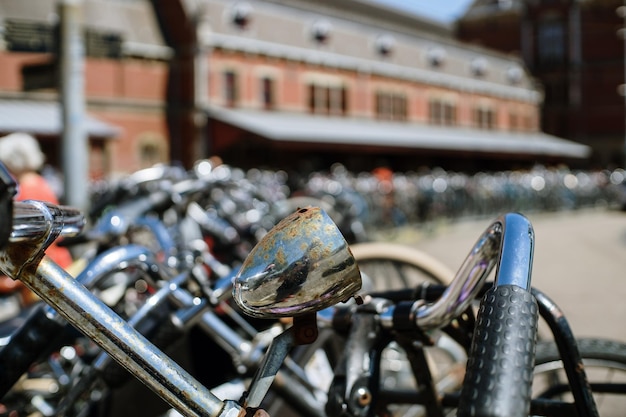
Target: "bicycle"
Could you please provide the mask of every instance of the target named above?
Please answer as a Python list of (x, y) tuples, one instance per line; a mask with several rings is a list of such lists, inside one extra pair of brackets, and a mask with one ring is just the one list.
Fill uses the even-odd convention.
[[(345, 350), (353, 354), (340, 360), (334, 376), (326, 409), (329, 415), (348, 413), (366, 415), (383, 410), (390, 404), (418, 403), (426, 406), (429, 415), (442, 415), (444, 409), (459, 408), (461, 412), (472, 413), (476, 398), (466, 390), (478, 386), (477, 397), (487, 399), (478, 405), (489, 405), (494, 393), (470, 382), (460, 393), (453, 387), (434, 387), (430, 364), (423, 354), (425, 346), (432, 344), (433, 332), (444, 331), (471, 353), (468, 375), (482, 376), (483, 366), (472, 367), (483, 360), (490, 364), (490, 355), (477, 360), (474, 355), (481, 352), (479, 338), (470, 349), (474, 325), (474, 314), (470, 309), (475, 297), (484, 296), (488, 306), (498, 313), (503, 295), (498, 291), (514, 293), (521, 298), (526, 311), (519, 312), (524, 332), (522, 351), (515, 359), (527, 365), (519, 368), (514, 364), (508, 367), (522, 380), (523, 395), (511, 399), (507, 394), (516, 393), (520, 386), (502, 386), (503, 397), (495, 396), (494, 401), (506, 407), (504, 415), (527, 415), (527, 411), (557, 416), (559, 410), (571, 413), (577, 409), (580, 415), (594, 415), (595, 407), (573, 336), (554, 308), (554, 304), (541, 293), (530, 287), (530, 268), (532, 261), (532, 229), (523, 216), (512, 214), (500, 219), (481, 237), (450, 285), (422, 285), (415, 289), (384, 291), (367, 295), (364, 304), (329, 308), (316, 312), (321, 331), (332, 330), (331, 335), (347, 335)], [(299, 292), (309, 282), (309, 274), (313, 258), (328, 267), (315, 270), (333, 273), (357, 264), (341, 250), (337, 256), (327, 257), (307, 252), (284, 264), (267, 261), (283, 259), (279, 254), (283, 244), (268, 244), (278, 235), (299, 236), (295, 246), (302, 247), (311, 237), (304, 238), (301, 233), (312, 228), (296, 224), (287, 230), (284, 226), (275, 230), (249, 254), (236, 282), (239, 293), (235, 298), (242, 309), (256, 317), (284, 317), (296, 312), (307, 312), (295, 328), (276, 337), (266, 356), (275, 361), (263, 362), (257, 375), (267, 375), (268, 379), (258, 378), (242, 403), (249, 406), (259, 404), (293, 343), (294, 333), (301, 329), (312, 331), (313, 312), (330, 304), (316, 291)], [(549, 401), (530, 397), (528, 375), (534, 368), (527, 363), (532, 357), (537, 311), (551, 324), (572, 386), (574, 403)], [(81, 223), (79, 213), (36, 203), (18, 204), (18, 225), (27, 225), (14, 239), (24, 239), (23, 243), (40, 236), (44, 225), (47, 236), (72, 234)], [(406, 353), (413, 372), (420, 383), (417, 389), (393, 390), (380, 386), (381, 374), (376, 371), (383, 349), (393, 339)], [(36, 277), (46, 283), (41, 291), (47, 301), (54, 301), (58, 288), (48, 275), (63, 275), (43, 257), (34, 272), (35, 277), (21, 276), (34, 288)], [(93, 295), (69, 285), (67, 289), (72, 300), (85, 297), (77, 307), (92, 309)], [(22, 252), (0, 257), (1, 262), (11, 262), (9, 266), (34, 265), (21, 245)], [(489, 307), (478, 313), (478, 331), (498, 333), (492, 329), (502, 320), (496, 315), (490, 322), (480, 321)], [(338, 289), (345, 289), (346, 282), (339, 278), (331, 294), (334, 301), (343, 301), (347, 295)], [(194, 415), (198, 405), (194, 398), (175, 404), (177, 408), (196, 407), (184, 415)], [(497, 264), (496, 287), (485, 284), (486, 277)], [(95, 322), (85, 320), (86, 329), (97, 332), (107, 329), (94, 328), (104, 317), (99, 317)], [(158, 391), (169, 402), (177, 393)], [(115, 339), (112, 350), (128, 347)], [(304, 209), (296, 217), (318, 212), (313, 209)], [(171, 381), (163, 382), (157, 378), (157, 384), (165, 384), (167, 389), (174, 389)], [(209, 396), (209, 404), (221, 404), (221, 400)], [(532, 297), (538, 300), (534, 315)], [(230, 402), (234, 409), (240, 410), (238, 402)], [(39, 226), (33, 228), (28, 225), (34, 219)], [(57, 290), (48, 294), (45, 285)], [(39, 257), (42, 246), (38, 246), (35, 258)], [(57, 306), (65, 307), (63, 296)], [(153, 376), (138, 375), (143, 380)], [(499, 371), (499, 363), (491, 363)], [(362, 368), (365, 363), (372, 364), (366, 369)], [(126, 365), (134, 369), (135, 362)], [(211, 411), (223, 413), (224, 409)]]
[[(295, 324), (276, 338), (279, 342), (270, 346), (261, 367), (246, 396), (239, 401), (221, 400), (200, 384), (183, 369), (168, 357), (79, 283), (44, 255), (47, 244), (58, 237), (75, 235), (85, 223), (82, 214), (73, 209), (34, 201), (14, 203), (9, 199), (4, 199), (6, 213), (13, 213), (10, 233), (2, 239), (5, 244), (0, 255), (0, 269), (9, 276), (18, 279), (50, 305), (65, 319), (97, 344), (158, 395), (185, 415), (238, 416), (255, 414), (273, 378), (299, 331), (310, 329), (310, 323), (299, 327), (297, 318)], [(274, 299), (273, 304), (286, 303), (292, 316), (299, 317), (300, 311), (309, 315), (318, 309), (349, 298), (360, 286), (360, 275), (345, 241), (327, 216), (306, 216), (319, 227), (331, 252), (344, 260), (343, 265), (321, 270), (327, 280), (323, 300), (312, 298), (310, 294), (298, 298), (300, 304), (295, 304), (290, 300)], [(16, 337), (2, 351), (10, 350), (17, 363), (5, 362), (10, 366), (23, 367), (21, 354), (46, 342), (35, 331), (24, 338)], [(295, 227), (303, 213), (290, 217), (287, 223)], [(10, 195), (15, 189), (15, 184), (7, 183), (5, 189)], [(257, 288), (246, 292), (248, 297), (256, 297)], [(313, 277), (321, 271), (313, 266), (309, 271)], [(286, 270), (279, 278), (290, 279)], [(297, 275), (299, 280), (308, 280), (309, 276)], [(272, 316), (268, 313), (258, 312), (259, 317)], [(293, 251), (296, 255), (302, 251), (296, 246)], [(273, 239), (269, 236), (264, 243), (268, 244)], [(283, 242), (281, 247), (289, 247), (288, 243)], [(10, 179), (9, 175), (1, 179)]]
[[(348, 307), (337, 306), (319, 313), (322, 322), (347, 338), (345, 353), (336, 369), (326, 409), (328, 416), (368, 416), (388, 414), (441, 416), (457, 412), (459, 416), (522, 416), (535, 415), (558, 416), (566, 415), (597, 416), (597, 408), (583, 363), (583, 356), (562, 312), (546, 295), (531, 286), (531, 274), (534, 240), (534, 233), (529, 221), (519, 214), (509, 213), (493, 222), (480, 237), (452, 281), (449, 285), (421, 285), (403, 290), (375, 292), (367, 296), (365, 304)], [(435, 385), (424, 347), (433, 345), (437, 333), (442, 331), (449, 335), (469, 353), (465, 376), (449, 375), (461, 384)], [(540, 367), (548, 362), (548, 356), (539, 355), (535, 369), (535, 347), (539, 315), (546, 321), (553, 334), (558, 355), (552, 355), (552, 362), (559, 358), (567, 376), (568, 388), (559, 382), (549, 381), (546, 392), (533, 396), (531, 389), (534, 372), (542, 372)], [(391, 343), (396, 343), (402, 348), (414, 377), (413, 384), (390, 387), (385, 384), (382, 368), (384, 349)], [(593, 387), (625, 394), (624, 384), (600, 381)], [(573, 400), (560, 400), (553, 398), (564, 391), (570, 392)], [(472, 305), (480, 297), (481, 307), (475, 316)], [(495, 267), (494, 284), (486, 281)], [(589, 350), (581, 351), (588, 356)]]
[[(164, 283), (175, 279), (180, 287), (183, 283), (175, 276), (194, 266), (184, 261), (190, 255), (187, 247), (196, 233), (181, 239), (172, 221), (167, 227), (159, 218), (165, 210), (172, 210), (177, 213), (192, 213), (192, 222), (186, 221), (186, 231), (194, 221), (203, 227), (205, 215), (192, 197), (207, 194), (198, 192), (212, 183), (205, 178), (193, 181), (178, 174), (179, 181), (175, 181), (169, 176), (164, 179), (167, 185), (161, 187), (153, 186), (157, 191), (136, 196), (131, 200), (119, 200), (117, 206), (111, 207), (79, 241), (95, 244), (97, 256), (77, 275), (77, 279), (119, 313), (142, 308), (139, 304), (124, 305), (128, 302), (121, 298), (125, 287), (134, 292), (138, 282), (146, 282), (148, 288), (158, 289)], [(243, 380), (256, 366), (267, 343), (262, 335), (274, 329), (260, 331), (243, 322), (231, 309), (226, 317), (210, 311), (199, 313), (199, 320), (189, 313), (184, 321), (179, 317), (180, 324), (188, 327), (190, 323), (198, 323), (202, 333), (207, 334), (218, 349), (210, 348), (213, 355), (224, 351), (226, 360), (231, 359), (237, 372), (219, 375), (219, 380), (201, 377), (202, 384), (219, 389), (235, 386), (229, 378), (242, 377), (238, 389), (242, 389)], [(399, 247), (368, 243), (350, 247), (359, 258), (359, 264), (369, 271), (369, 264), (376, 266), (375, 276), (379, 276), (382, 266), (388, 271), (401, 267), (398, 273), (413, 276), (417, 270), (429, 271), (437, 283), (446, 280), (443, 264), (433, 268), (434, 260), (409, 247), (399, 251)], [(123, 372), (112, 370), (103, 359), (97, 359), (93, 370), (79, 373), (69, 392), (58, 392), (66, 396), (62, 402), (77, 401), (79, 395), (94, 387), (95, 373), (101, 374), (107, 385), (98, 387), (104, 396), (107, 391), (112, 391), (112, 412), (120, 416), (120, 407), (130, 408), (121, 396), (133, 391), (127, 387), (122, 391), (116, 388), (129, 379)], [(302, 368), (292, 365), (281, 376), (280, 381), (289, 379), (290, 383), (276, 383), (272, 390), (279, 391), (279, 397), (274, 397), (275, 402), (281, 398), (302, 414), (316, 416), (320, 414), (321, 407), (313, 402), (310, 382), (302, 379)], [(199, 258), (218, 274), (217, 281), (196, 277), (196, 268), (191, 268), (188, 280), (201, 282), (201, 286), (211, 282), (204, 295), (205, 299), (227, 298), (231, 290), (231, 268), (218, 263), (205, 248), (196, 248), (191, 259)], [(123, 315), (128, 319), (162, 349), (185, 338), (181, 330), (155, 331), (149, 329), (163, 326), (167, 329), (171, 327), (166, 316), (161, 312), (159, 318), (152, 318), (151, 328), (141, 323), (139, 316)], [(183, 314), (185, 309), (194, 309), (190, 304), (193, 296), (179, 288), (174, 295), (176, 299), (173, 314)], [(376, 248), (384, 249), (373, 258), (359, 248)], [(137, 176), (159, 182), (159, 171), (149, 170), (150, 175)], [(135, 240), (138, 235), (141, 241), (151, 243), (149, 247), (127, 243)], [(156, 310), (160, 305), (153, 298), (142, 300)], [(298, 361), (304, 362), (312, 358), (309, 353), (298, 353)], [(211, 303), (211, 307), (224, 311), (228, 305)], [(174, 270), (159, 263), (158, 258), (163, 258)], [(212, 227), (213, 237), (219, 234), (218, 228)], [(388, 281), (381, 278), (380, 283), (388, 288)], [(141, 385), (134, 383), (132, 389), (140, 389)], [(135, 189), (128, 180), (126, 188)], [(90, 364), (74, 364), (85, 368)], [(151, 407), (156, 408), (154, 401), (150, 401)], [(121, 307), (114, 307), (121, 300)], [(316, 387), (317, 397), (321, 390)]]

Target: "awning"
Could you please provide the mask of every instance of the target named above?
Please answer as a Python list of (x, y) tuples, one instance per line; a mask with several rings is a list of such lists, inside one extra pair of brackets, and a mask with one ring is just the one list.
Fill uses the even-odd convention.
[[(29, 133), (35, 135), (58, 135), (62, 134), (61, 109), (59, 102), (47, 101), (15, 100), (0, 100), (0, 132), (4, 133), (21, 132)], [(84, 124), (88, 136), (94, 138), (111, 138), (120, 134), (121, 130), (120, 128), (102, 121), (85, 113)]]
[(305, 114), (257, 111), (212, 107), (207, 110), (210, 117), (274, 141), (288, 142), (317, 143), (405, 148), (410, 149), (423, 149), (456, 152), (518, 154), (584, 159), (591, 155), (591, 147), (539, 132), (510, 132), (453, 127), (441, 127), (415, 123), (383, 121), (366, 119), (320, 116)]

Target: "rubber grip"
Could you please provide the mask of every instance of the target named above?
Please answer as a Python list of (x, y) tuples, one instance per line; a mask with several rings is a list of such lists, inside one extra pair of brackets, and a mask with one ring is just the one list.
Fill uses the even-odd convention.
[(42, 304), (34, 308), (30, 315), (26, 318), (22, 326), (12, 335), (10, 340), (0, 352), (0, 388), (0, 399), (6, 394), (18, 380), (40, 356), (54, 348), (59, 347), (55, 341), (60, 340), (65, 333), (65, 325), (49, 319), (45, 313), (45, 305)]
[(459, 403), (458, 417), (528, 417), (530, 408), (531, 386), (537, 334), (538, 312), (537, 302), (531, 293), (515, 285), (495, 286), (488, 290), (482, 299), (475, 328)]

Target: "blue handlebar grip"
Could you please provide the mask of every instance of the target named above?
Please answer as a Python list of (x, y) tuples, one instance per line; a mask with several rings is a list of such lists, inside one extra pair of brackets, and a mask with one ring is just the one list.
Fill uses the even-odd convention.
[(537, 333), (538, 313), (537, 302), (531, 293), (515, 285), (504, 285), (491, 288), (484, 296), (481, 302), (459, 403), (458, 417), (528, 417), (530, 408), (531, 392)]

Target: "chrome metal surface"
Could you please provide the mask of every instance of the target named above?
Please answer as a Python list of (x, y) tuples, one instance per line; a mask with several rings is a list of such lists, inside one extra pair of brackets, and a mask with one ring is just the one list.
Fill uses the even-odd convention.
[(262, 401), (267, 393), (286, 357), (293, 346), (294, 346), (295, 340), (292, 327), (274, 338), (267, 352), (261, 365), (257, 371), (252, 382), (244, 405), (248, 407), (256, 408), (260, 406)]
[(80, 211), (73, 208), (54, 205), (34, 200), (27, 200), (20, 202), (14, 202), (13, 217), (13, 230), (10, 238), (11, 242), (30, 241), (38, 240), (44, 238), (50, 242), (60, 236), (70, 236), (78, 234), (84, 226), (84, 217)]
[(306, 207), (288, 216), (266, 234), (248, 255), (234, 281), (234, 299), (245, 313), (252, 316), (270, 318), (294, 316), (317, 311), (349, 299), (361, 288), (361, 275), (355, 260), (344, 238), (335, 224), (323, 210), (317, 207)]
[[(479, 238), (461, 266), (455, 277), (439, 300), (432, 304), (416, 305), (415, 314), (415, 321), (418, 327), (425, 330), (443, 327), (465, 310), (475, 298), (492, 270), (497, 264), (495, 280), (495, 285), (514, 285), (529, 290), (534, 248), (534, 232), (531, 224), (525, 216), (517, 213), (508, 213), (494, 221)], [(383, 320), (381, 324), (388, 327), (392, 325), (392, 320)], [(393, 306), (385, 314), (388, 318), (393, 315)]]
[(122, 246), (117, 246), (101, 253), (95, 258), (78, 274), (76, 278), (81, 284), (90, 289), (96, 287), (100, 281), (115, 272), (130, 268), (136, 268), (145, 273), (145, 278), (150, 279), (152, 285), (169, 278), (171, 271), (166, 270), (165, 266), (157, 261), (155, 254), (147, 248), (143, 246), (134, 244), (130, 244)]
[(155, 347), (146, 339), (62, 269), (48, 258), (44, 257), (38, 266), (35, 273), (24, 273), (20, 278), (24, 284), (40, 296), (44, 301), (53, 306), (72, 324), (95, 342), (117, 360), (123, 366), (165, 400), (186, 416), (219, 416), (224, 404), (182, 368)]
[(496, 270), (495, 285), (515, 285), (524, 289), (530, 292), (531, 286), (531, 277), (534, 249), (534, 231), (529, 221), (524, 217), (518, 214), (506, 214), (502, 223), (501, 247), (498, 265)]
[(84, 225), (84, 218), (80, 212), (72, 208), (54, 205), (34, 200), (29, 200), (22, 202), (14, 202), (12, 228), (9, 242), (0, 253), (0, 270), (11, 278), (18, 279), (24, 270), (34, 270), (50, 244), (60, 236), (71, 236), (77, 234)]

